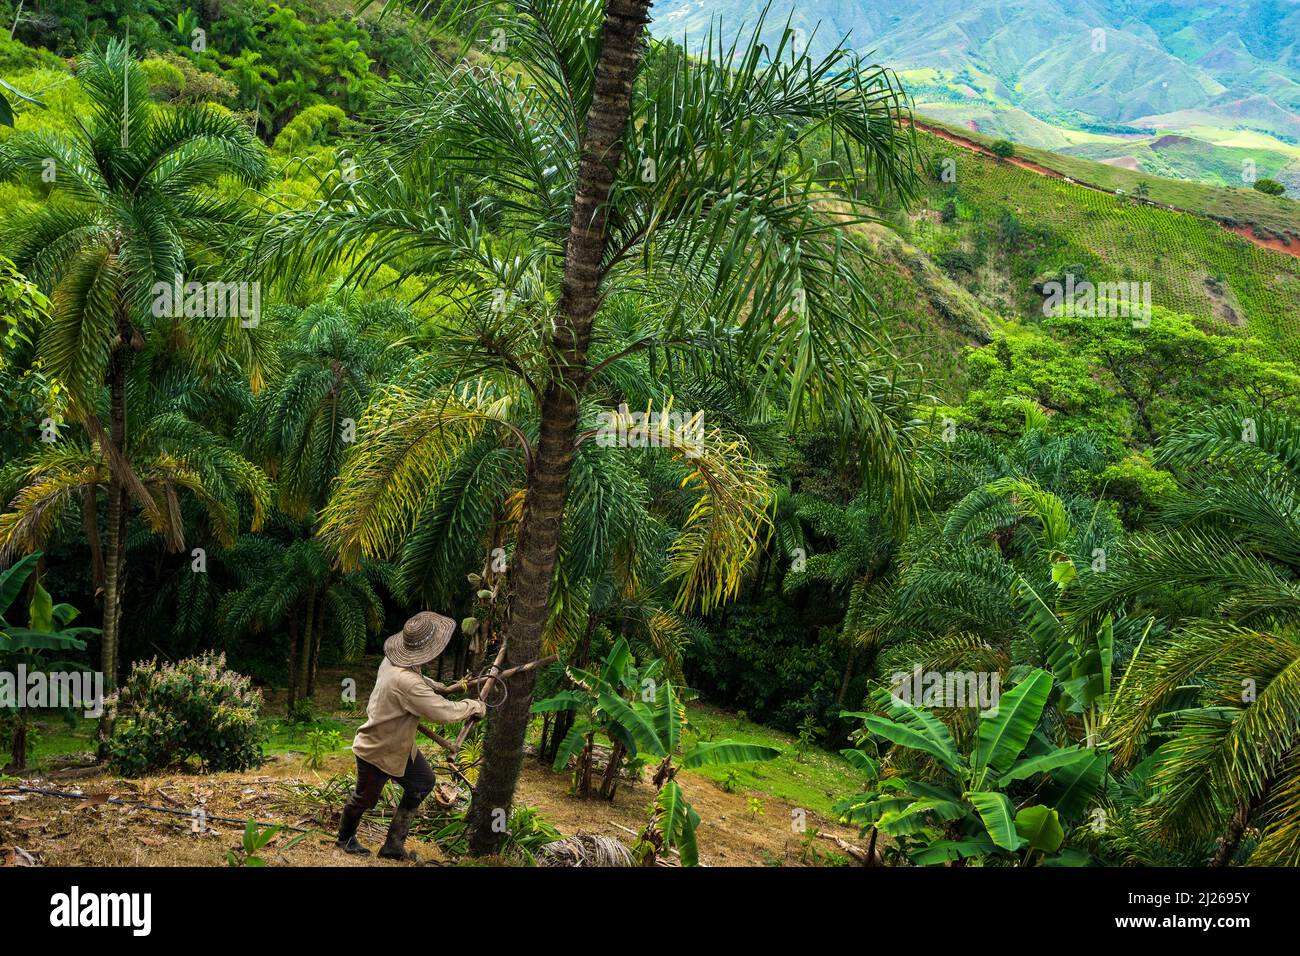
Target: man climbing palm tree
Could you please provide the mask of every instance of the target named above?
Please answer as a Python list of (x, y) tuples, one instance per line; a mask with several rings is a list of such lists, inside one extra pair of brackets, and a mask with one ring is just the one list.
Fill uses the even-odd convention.
[(401, 632), (385, 640), (385, 655), (367, 706), (367, 719), (352, 741), (357, 764), (357, 784), (354, 792), (345, 805), (336, 845), (352, 854), (369, 854), (355, 837), (362, 815), (376, 804), (388, 779), (395, 779), (404, 790), (379, 857), (400, 860), (414, 860), (418, 857), (405, 850), (405, 841), (416, 810), (435, 785), (434, 773), (414, 742), (420, 719), (446, 724), (484, 715), (486, 707), (480, 700), (450, 701), (436, 693), (420, 672), (420, 668), (440, 656), (455, 630), (455, 621), (427, 610), (408, 619)]

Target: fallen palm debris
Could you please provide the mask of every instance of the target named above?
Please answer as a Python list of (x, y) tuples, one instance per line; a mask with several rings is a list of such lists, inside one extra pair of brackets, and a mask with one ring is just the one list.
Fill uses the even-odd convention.
[[(196, 817), (196, 811), (155, 805), (140, 801), (134, 801), (105, 794), (90, 794), (29, 786), (21, 784), (13, 787), (0, 787), (0, 797), (7, 793), (36, 794), (58, 798), (80, 800), (100, 804), (104, 803), (141, 809), (189, 818)], [(255, 821), (259, 827), (276, 827), (280, 829), (303, 833), (315, 832), (317, 828), (304, 828), (276, 822)], [(243, 826), (247, 824), (249, 820), (212, 814), (203, 811), (204, 821), (215, 821), (235, 824)]]

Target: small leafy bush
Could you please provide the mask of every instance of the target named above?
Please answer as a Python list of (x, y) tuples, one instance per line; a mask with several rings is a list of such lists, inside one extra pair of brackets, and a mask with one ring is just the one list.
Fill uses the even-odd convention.
[(973, 273), (978, 266), (971, 254), (962, 250), (955, 249), (940, 252), (936, 258), (940, 266), (946, 271), (950, 273), (960, 272), (965, 273)]
[(305, 764), (309, 769), (318, 769), (323, 766), (327, 757), (342, 746), (343, 742), (342, 736), (337, 730), (325, 729), (314, 729), (307, 734), (308, 748)]
[(114, 709), (116, 720), (110, 747), (110, 762), (115, 771), (130, 778), (197, 759), (204, 770), (216, 772), (247, 769), (262, 764), (263, 756), (258, 719), (262, 702), (260, 692), (253, 688), (248, 678), (226, 668), (225, 654), (206, 654), (174, 663), (138, 662), (118, 694)]
[(344, 111), (337, 106), (322, 103), (310, 106), (303, 110), (282, 129), (275, 140), (273, 148), (278, 152), (283, 152), (293, 155), (304, 151), (313, 146), (323, 144), (329, 135), (337, 131), (346, 118)]

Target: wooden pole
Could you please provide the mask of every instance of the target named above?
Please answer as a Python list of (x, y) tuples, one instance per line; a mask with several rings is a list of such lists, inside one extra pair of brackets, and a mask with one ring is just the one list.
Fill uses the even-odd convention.
[[(454, 692), (461, 689), (482, 685), (477, 698), (482, 699), (491, 689), (495, 682), (523, 672), (529, 671), (558, 660), (558, 655), (551, 655), (498, 672), (497, 670), (504, 659), (504, 644), (492, 666), (492, 673), (480, 678), (468, 679), (449, 685), (445, 685), (432, 680), (428, 681), (438, 692)], [(442, 747), (454, 758), (458, 753), (478, 717), (466, 721), (454, 743), (424, 724), (417, 725), (419, 732)]]
[[(490, 692), (499, 676), (506, 653), (506, 643), (503, 637), (500, 647), (487, 676), (478, 692), (478, 697), (480, 701)], [(480, 717), (472, 717), (464, 722), (455, 742), (457, 754)]]
[[(465, 678), (450, 684), (446, 684), (433, 680), (427, 680), (436, 692), (443, 693), (454, 693), (465, 692), (493, 678), (491, 675), (473, 678)], [(495, 679), (504, 679), (520, 673), (530, 671), (558, 660), (558, 655), (553, 654), (527, 663), (506, 669), (495, 675)]]

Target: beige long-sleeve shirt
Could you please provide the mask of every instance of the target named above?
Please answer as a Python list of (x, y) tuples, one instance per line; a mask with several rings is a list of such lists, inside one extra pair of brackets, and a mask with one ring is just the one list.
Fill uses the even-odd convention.
[(367, 720), (359, 729), (353, 741), (353, 754), (394, 777), (401, 776), (405, 771), (408, 760), (416, 755), (417, 726), (421, 719), (437, 723), (459, 722), (480, 711), (481, 706), (476, 700), (451, 701), (441, 696), (429, 685), (416, 668), (396, 667), (386, 657), (381, 665), (367, 707)]

